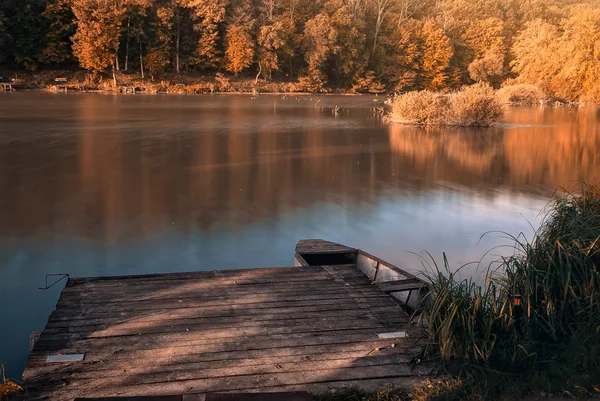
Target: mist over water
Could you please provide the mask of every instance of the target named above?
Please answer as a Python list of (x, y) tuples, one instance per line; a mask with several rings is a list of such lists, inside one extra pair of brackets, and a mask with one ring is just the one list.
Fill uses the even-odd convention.
[[(339, 96), (258, 96), (119, 96), (92, 94), (60, 95), (37, 93), (0, 94), (0, 304), (4, 307), (0, 336), (0, 363), (6, 363), (10, 376), (18, 378), (26, 360), (30, 331), (42, 329), (63, 285), (40, 292), (46, 273), (68, 273), (75, 277), (292, 265), (295, 242), (303, 238), (323, 238), (364, 249), (414, 273), (423, 269), (417, 253), (426, 250), (440, 261), (444, 251), (455, 266), (478, 260), (493, 246), (512, 244), (498, 234), (481, 235), (492, 230), (531, 237), (541, 211), (557, 187), (579, 179), (594, 181), (600, 178), (600, 114), (596, 109), (540, 108), (513, 108), (508, 111), (503, 125), (488, 129), (425, 128), (383, 124), (372, 110), (382, 104), (382, 98)], [(513, 252), (508, 247), (495, 250), (485, 261)], [(481, 274), (474, 264), (465, 269), (465, 274)]]

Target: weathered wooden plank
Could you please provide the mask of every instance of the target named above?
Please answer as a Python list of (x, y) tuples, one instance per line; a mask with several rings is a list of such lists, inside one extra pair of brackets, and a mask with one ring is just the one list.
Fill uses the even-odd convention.
[(194, 303), (201, 303), (212, 300), (234, 300), (238, 303), (243, 302), (252, 302), (260, 297), (264, 303), (292, 300), (300, 300), (305, 297), (310, 297), (314, 299), (336, 299), (345, 298), (351, 300), (375, 296), (386, 296), (376, 285), (363, 287), (335, 286), (325, 286), (321, 288), (311, 288), (305, 289), (293, 288), (274, 291), (246, 290), (242, 292), (224, 291), (216, 291), (185, 294), (142, 294), (138, 296), (134, 294), (127, 296), (104, 297), (101, 293), (94, 297), (90, 296), (74, 298), (61, 297), (55, 308), (63, 310), (74, 309), (82, 307), (93, 307), (95, 303), (109, 306), (120, 306), (126, 309), (130, 305), (137, 305), (157, 303), (166, 304), (177, 304), (178, 309)]
[(211, 277), (200, 279), (174, 279), (161, 281), (157, 280), (136, 281), (132, 279), (126, 279), (121, 282), (117, 281), (98, 281), (69, 286), (65, 287), (65, 292), (70, 292), (87, 291), (95, 289), (101, 289), (105, 291), (116, 290), (124, 288), (135, 289), (129, 283), (135, 283), (135, 287), (147, 288), (150, 287), (171, 287), (179, 285), (188, 285), (190, 284), (198, 286), (203, 285), (207, 286), (212, 285), (224, 286), (237, 285), (254, 285), (299, 282), (334, 281), (360, 279), (364, 279), (364, 275), (354, 267), (341, 271), (322, 271), (311, 274), (259, 277), (233, 277), (229, 278)]
[(208, 326), (202, 323), (198, 323), (192, 320), (178, 324), (166, 324), (151, 322), (147, 323), (143, 322), (126, 325), (109, 325), (103, 329), (95, 329), (91, 327), (72, 330), (70, 328), (46, 329), (39, 340), (46, 340), (54, 338), (67, 339), (71, 341), (82, 338), (97, 338), (117, 336), (137, 336), (149, 334), (166, 333), (191, 332), (210, 338), (271, 334), (279, 334), (299, 332), (311, 332), (365, 328), (384, 329), (392, 325), (396, 326), (400, 324), (405, 325), (408, 319), (403, 318), (397, 319), (390, 319), (381, 323), (379, 319), (355, 318), (353, 319), (310, 319), (291, 321), (287, 323), (265, 324), (242, 325), (233, 327), (229, 324), (223, 325), (212, 325)]
[[(278, 307), (244, 307), (244, 305), (233, 305), (230, 307), (201, 307), (203, 306), (174, 309), (165, 308), (157, 310), (156, 306), (121, 309), (101, 306), (84, 310), (79, 310), (79, 313), (68, 313), (59, 309), (52, 316), (52, 321), (61, 320), (66, 320), (87, 319), (107, 317), (113, 315), (118, 315), (127, 317), (139, 315), (140, 311), (146, 311), (150, 313), (161, 313), (157, 311), (163, 310), (179, 318), (194, 318), (244, 315), (249, 316), (258, 316), (266, 314), (276, 314), (293, 316), (300, 313), (307, 312), (342, 310), (368, 310), (373, 307), (374, 302), (367, 300), (361, 302), (351, 303), (344, 305), (336, 305), (320, 304)], [(387, 302), (377, 307), (377, 310), (398, 307)], [(407, 312), (397, 312), (404, 315)]]
[[(67, 314), (61, 311), (56, 311), (52, 313), (46, 327), (51, 328), (117, 324), (133, 321), (156, 322), (164, 321), (168, 322), (193, 319), (197, 320), (201, 319), (208, 324), (212, 322), (218, 323), (223, 322), (238, 323), (236, 322), (253, 321), (291, 320), (312, 318), (316, 319), (340, 316), (354, 317), (369, 316), (398, 316), (409, 317), (405, 312), (399, 312), (393, 309), (394, 306), (385, 304), (376, 309), (360, 308), (344, 306), (339, 309), (320, 310), (316, 311), (306, 310), (294, 315), (283, 314), (268, 310), (259, 315), (227, 312), (220, 315), (210, 316), (197, 315), (198, 308), (188, 308), (182, 309), (166, 308), (143, 311), (134, 310), (111, 314), (105, 314), (95, 317), (75, 319), (69, 319)], [(351, 306), (362, 305), (369, 305), (368, 300)], [(369, 299), (375, 301), (377, 298)]]
[[(296, 283), (292, 282), (280, 283), (275, 286), (271, 284), (266, 284), (247, 286), (243, 285), (219, 286), (210, 286), (209, 283), (193, 282), (186, 284), (177, 286), (149, 288), (138, 288), (132, 287), (129, 291), (121, 289), (114, 291), (105, 291), (101, 289), (81, 291), (74, 292), (65, 290), (64, 296), (59, 301), (67, 300), (68, 295), (75, 295), (81, 298), (93, 298), (100, 297), (117, 300), (126, 301), (130, 299), (146, 300), (169, 297), (172, 298), (201, 295), (215, 295), (261, 293), (269, 294), (290, 291), (300, 292), (301, 291), (313, 291), (325, 293), (329, 290), (338, 290), (344, 287), (346, 290), (355, 289), (369, 289), (371, 282), (364, 278), (357, 279), (345, 280), (341, 282), (332, 280), (325, 280), (318, 282), (312, 282)], [(378, 289), (374, 286), (373, 290)]]
[(356, 248), (352, 248), (333, 242), (327, 241), (320, 239), (309, 239), (307, 240), (300, 240), (297, 244), (295, 250), (296, 253), (350, 253), (358, 251)]
[[(230, 305), (235, 305), (270, 304), (284, 302), (294, 302), (317, 301), (327, 302), (338, 300), (346, 300), (349, 302), (354, 302), (366, 299), (389, 299), (389, 297), (380, 291), (346, 292), (318, 293), (307, 293), (303, 292), (271, 296), (264, 294), (249, 294), (245, 296), (219, 295), (221, 296), (202, 296), (202, 295), (181, 299), (163, 298), (158, 302), (154, 300), (129, 300), (128, 303), (135, 305), (159, 305), (161, 309), (170, 308), (180, 309), (183, 302), (188, 307)], [(119, 306), (122, 302), (114, 302), (111, 298), (107, 299), (96, 299), (86, 299), (74, 300), (69, 302), (63, 301), (58, 306), (61, 310), (72, 309), (83, 309), (92, 307), (96, 304), (100, 304), (106, 306)]]
[[(165, 369), (156, 369), (152, 371), (145, 371), (141, 369), (104, 371), (100, 376), (97, 372), (65, 371), (60, 373), (60, 380), (68, 379), (72, 382), (76, 381), (81, 384), (90, 383), (97, 385), (100, 378), (107, 381), (102, 385), (111, 386), (123, 381), (123, 373), (132, 378), (128, 381), (135, 385), (165, 382), (239, 376), (250, 374), (276, 374), (284, 372), (304, 372), (322, 369), (343, 369), (353, 367), (371, 367), (385, 365), (407, 365), (411, 360), (404, 355), (396, 354), (379, 355), (371, 354), (356, 358), (343, 359), (301, 360), (290, 363), (282, 362), (268, 364), (240, 365), (231, 360), (227, 366), (219, 367), (208, 366), (198, 369), (188, 365), (185, 369), (169, 370)], [(48, 383), (47, 378), (38, 375), (40, 383)], [(35, 379), (31, 379), (30, 383), (34, 388), (38, 383)], [(157, 360), (156, 367), (160, 368), (160, 364)]]
[(44, 344), (47, 340), (65, 344), (71, 344), (83, 339), (99, 339), (116, 338), (124, 341), (130, 338), (138, 339), (151, 335), (177, 336), (183, 333), (191, 333), (196, 339), (200, 337), (213, 340), (249, 338), (271, 338), (278, 335), (316, 334), (324, 332), (371, 329), (375, 332), (400, 330), (406, 323), (389, 324), (385, 325), (372, 321), (357, 320), (350, 322), (335, 322), (331, 323), (319, 322), (311, 324), (307, 324), (278, 327), (251, 327), (231, 328), (225, 331), (220, 328), (208, 328), (202, 329), (198, 328), (173, 330), (171, 331), (166, 328), (160, 328), (155, 331), (151, 329), (143, 330), (138, 333), (130, 332), (123, 334), (113, 331), (89, 333), (45, 334), (40, 338), (40, 344)]
[[(195, 317), (191, 310), (169, 312), (164, 310), (158, 310), (145, 313), (131, 313), (103, 316), (99, 318), (83, 319), (49, 319), (45, 329), (79, 328), (93, 327), (97, 329), (105, 328), (111, 325), (125, 325), (138, 322), (171, 325), (180, 325), (188, 322), (207, 325), (245, 325), (249, 323), (266, 324), (281, 322), (288, 322), (293, 323), (303, 320), (351, 319), (364, 318), (377, 319), (383, 322), (400, 320), (408, 322), (409, 316), (404, 313), (398, 313), (392, 309), (387, 313), (381, 313), (377, 310), (359, 309), (353, 308), (351, 309), (336, 309), (312, 312), (308, 311), (291, 316), (274, 313), (267, 313), (260, 315), (250, 315), (240, 314), (211, 317)], [(181, 314), (186, 311), (190, 314)]]
[(119, 371), (135, 369), (142, 367), (148, 368), (155, 367), (167, 370), (176, 370), (185, 369), (189, 366), (202, 366), (206, 364), (215, 367), (231, 364), (251, 366), (257, 364), (262, 364), (311, 360), (315, 361), (333, 359), (357, 358), (369, 355), (374, 352), (384, 355), (397, 353), (409, 356), (416, 354), (420, 346), (409, 341), (395, 341), (377, 339), (367, 340), (363, 339), (354, 342), (332, 343), (325, 343), (317, 345), (299, 345), (287, 347), (254, 349), (246, 350), (228, 350), (217, 352), (193, 352), (183, 353), (174, 348), (167, 346), (158, 353), (124, 350), (115, 354), (111, 357), (102, 359), (100, 355), (89, 354), (82, 363), (74, 364), (47, 364), (45, 356), (33, 356), (28, 359), (26, 372), (31, 378), (39, 373), (50, 372), (60, 373), (74, 371), (100, 371), (115, 370)]
[(184, 272), (144, 274), (136, 275), (112, 276), (84, 277), (80, 278), (74, 277), (69, 280), (73, 286), (91, 283), (107, 285), (125, 285), (130, 281), (135, 281), (136, 283), (153, 282), (162, 282), (172, 280), (203, 280), (213, 278), (219, 278), (223, 279), (234, 278), (255, 278), (264, 277), (285, 278), (286, 276), (299, 275), (308, 276), (328, 272), (351, 272), (353, 268), (346, 266), (328, 266), (326, 267), (312, 267), (309, 269), (302, 267), (279, 267), (239, 269)]
[(277, 353), (273, 354), (265, 350), (248, 351), (239, 353), (223, 353), (223, 355), (209, 355), (201, 354), (185, 355), (180, 358), (143, 360), (137, 360), (121, 359), (73, 364), (47, 364), (45, 358), (39, 357), (31, 359), (27, 366), (31, 378), (51, 373), (57, 375), (68, 373), (81, 374), (85, 373), (89, 379), (99, 374), (123, 376), (123, 372), (129, 375), (136, 374), (166, 372), (184, 370), (193, 370), (227, 368), (232, 366), (252, 368), (256, 366), (267, 365), (272, 366), (311, 361), (315, 362), (333, 360), (353, 360), (370, 356), (377, 357), (393, 355), (402, 363), (407, 363), (411, 361), (412, 357), (411, 353), (414, 348), (395, 344), (393, 349), (388, 342), (372, 343), (351, 343), (334, 352), (327, 346), (320, 346), (298, 347), (287, 353), (282, 349)]
[(143, 329), (154, 328), (170, 328), (155, 332), (164, 332), (190, 330), (197, 327), (203, 328), (210, 327), (217, 329), (227, 330), (231, 327), (241, 328), (250, 327), (260, 327), (267, 329), (272, 327), (291, 326), (298, 327), (298, 325), (323, 322), (350, 322), (358, 320), (372, 321), (384, 325), (399, 323), (407, 324), (410, 318), (399, 314), (375, 315), (365, 312), (350, 310), (343, 313), (332, 311), (326, 312), (328, 316), (322, 316), (322, 312), (313, 313), (312, 316), (295, 316), (291, 318), (282, 318), (276, 315), (268, 315), (267, 319), (262, 316), (258, 319), (254, 319), (250, 316), (225, 317), (211, 318), (164, 320), (147, 320), (142, 317), (119, 321), (104, 320), (99, 324), (92, 324), (88, 322), (74, 322), (64, 321), (48, 323), (45, 330), (46, 334), (87, 333), (101, 332), (106, 333), (110, 330), (128, 330), (135, 334), (141, 333)]
[(160, 281), (144, 281), (136, 282), (134, 287), (128, 284), (126, 279), (123, 283), (110, 281), (104, 282), (100, 281), (65, 287), (65, 293), (87, 292), (97, 290), (101, 290), (107, 293), (111, 291), (116, 292), (126, 288), (131, 289), (140, 289), (145, 290), (171, 288), (179, 286), (193, 286), (198, 289), (205, 288), (211, 288), (212, 286), (223, 287), (235, 286), (272, 285), (297, 283), (300, 284), (307, 284), (327, 281), (328, 282), (344, 280), (353, 281), (366, 280), (363, 274), (354, 268), (350, 271), (342, 274), (328, 273), (320, 273), (312, 275), (308, 275), (285, 277), (249, 278), (240, 278), (222, 279), (218, 278), (170, 280)]
[[(122, 355), (135, 358), (169, 356), (204, 353), (216, 353), (232, 351), (243, 351), (315, 345), (329, 345), (334, 349), (336, 345), (342, 347), (349, 343), (377, 341), (376, 330), (370, 329), (352, 329), (327, 332), (311, 332), (253, 337), (249, 336), (242, 339), (234, 337), (208, 338), (201, 337), (192, 332), (160, 334), (150, 334), (143, 336), (112, 337), (92, 339), (84, 339), (73, 342), (40, 340), (39, 345), (32, 351), (31, 356), (44, 356), (50, 353), (86, 353), (86, 361), (100, 360), (107, 358), (117, 358)], [(389, 343), (398, 342), (388, 340)]]
[[(136, 376), (119, 379), (99, 377), (95, 380), (79, 384), (92, 392), (100, 390), (107, 396), (129, 396), (139, 394), (144, 394), (149, 396), (205, 392), (238, 391), (248, 389), (258, 389), (279, 386), (286, 386), (313, 383), (370, 379), (393, 378), (423, 376), (430, 373), (430, 368), (422, 366), (410, 366), (406, 364), (390, 364), (386, 365), (349, 367), (341, 369), (322, 369), (264, 374), (252, 374), (211, 378), (202, 378), (164, 382), (139, 383)], [(72, 389), (67, 378), (57, 381), (36, 388), (40, 390), (51, 390), (58, 385), (62, 394)]]
[(315, 304), (340, 303), (350, 304), (355, 303), (376, 302), (391, 305), (392, 299), (375, 287), (357, 294), (340, 292), (335, 292), (330, 295), (317, 293), (312, 294), (304, 292), (286, 295), (285, 293), (279, 294), (249, 293), (244, 295), (234, 294), (228, 294), (217, 297), (180, 298), (160, 297), (153, 299), (135, 299), (119, 302), (88, 302), (83, 300), (66, 304), (60, 303), (56, 309), (58, 313), (74, 315), (94, 311), (112, 311), (116, 309), (120, 311), (152, 310), (200, 308), (215, 308), (240, 307), (258, 309), (267, 309), (271, 307), (298, 306)]
[(378, 282), (377, 284), (380, 289), (386, 293), (401, 291), (417, 290), (428, 287), (421, 281), (416, 279), (409, 279), (405, 280), (398, 280), (386, 282)]

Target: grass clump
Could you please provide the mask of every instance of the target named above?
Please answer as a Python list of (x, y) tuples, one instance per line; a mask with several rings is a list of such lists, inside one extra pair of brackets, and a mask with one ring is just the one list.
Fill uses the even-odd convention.
[(4, 400), (11, 394), (19, 393), (23, 391), (22, 387), (6, 378), (5, 373), (4, 366), (0, 364), (0, 375), (2, 380), (0, 384), (0, 400)]
[(471, 86), (467, 86), (455, 92), (448, 94), (441, 94), (427, 90), (400, 94), (393, 99), (391, 112), (389, 116), (389, 121), (409, 124), (432, 125), (469, 126), (487, 127), (499, 121), (503, 114), (503, 105), (495, 98), (493, 89), (489, 86), (484, 84), (476, 84)]
[(411, 389), (407, 389), (395, 387), (385, 387), (372, 391), (366, 391), (355, 388), (336, 390), (314, 396), (315, 401), (444, 401), (459, 400), (466, 401), (471, 400), (475, 401), (478, 397), (474, 394), (470, 394), (468, 389), (462, 380), (452, 379), (429, 380), (429, 379)]
[[(549, 206), (541, 227), (532, 242), (516, 239), (516, 254), (502, 259), (498, 270), (489, 273), (483, 286), (468, 280), (459, 280), (455, 273), (449, 273), (448, 263), (444, 258), (445, 273), (437, 268), (427, 304), (422, 317), (428, 325), (429, 343), (426, 353), (440, 357), (450, 372), (473, 383), (488, 382), (487, 388), (477, 385), (481, 393), (495, 389), (505, 394), (512, 391), (511, 397), (530, 390), (553, 392), (566, 390), (571, 391), (594, 392), (600, 382), (600, 185), (583, 185), (579, 192), (556, 197)], [(499, 398), (497, 392), (489, 399)]]
[(512, 105), (536, 105), (542, 102), (547, 98), (543, 91), (535, 85), (527, 84), (516, 84), (504, 86), (497, 91), (496, 94), (499, 100), (504, 103)]

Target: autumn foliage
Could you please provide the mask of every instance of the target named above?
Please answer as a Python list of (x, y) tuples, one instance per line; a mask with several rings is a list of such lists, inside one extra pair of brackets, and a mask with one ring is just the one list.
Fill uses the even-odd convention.
[(557, 100), (599, 99), (600, 87), (600, 5), (597, 0), (239, 0), (2, 0), (0, 4), (0, 67), (25, 69), (79, 67), (98, 74), (118, 76), (122, 72), (135, 70), (152, 78), (165, 73), (195, 72), (213, 75), (217, 73), (245, 74), (260, 79), (290, 81), (307, 90), (326, 91), (336, 87), (359, 92), (446, 90), (483, 82), (497, 88), (505, 83), (533, 85)]
[(472, 126), (489, 126), (499, 121), (503, 114), (503, 107), (496, 97), (492, 88), (485, 84), (476, 84), (448, 94), (441, 94), (427, 90), (410, 92), (396, 96), (392, 102), (392, 111), (389, 117), (390, 121), (408, 124), (427, 125)]

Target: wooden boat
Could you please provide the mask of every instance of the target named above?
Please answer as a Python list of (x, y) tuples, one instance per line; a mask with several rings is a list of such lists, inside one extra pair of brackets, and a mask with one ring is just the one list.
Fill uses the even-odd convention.
[(317, 266), (326, 266), (353, 265), (371, 279), (373, 283), (390, 296), (409, 312), (418, 312), (421, 308), (430, 284), (405, 271), (394, 265), (360, 249), (348, 247), (340, 244), (319, 239), (309, 239), (299, 241), (295, 248), (294, 261), (294, 266), (302, 266), (306, 267)]

